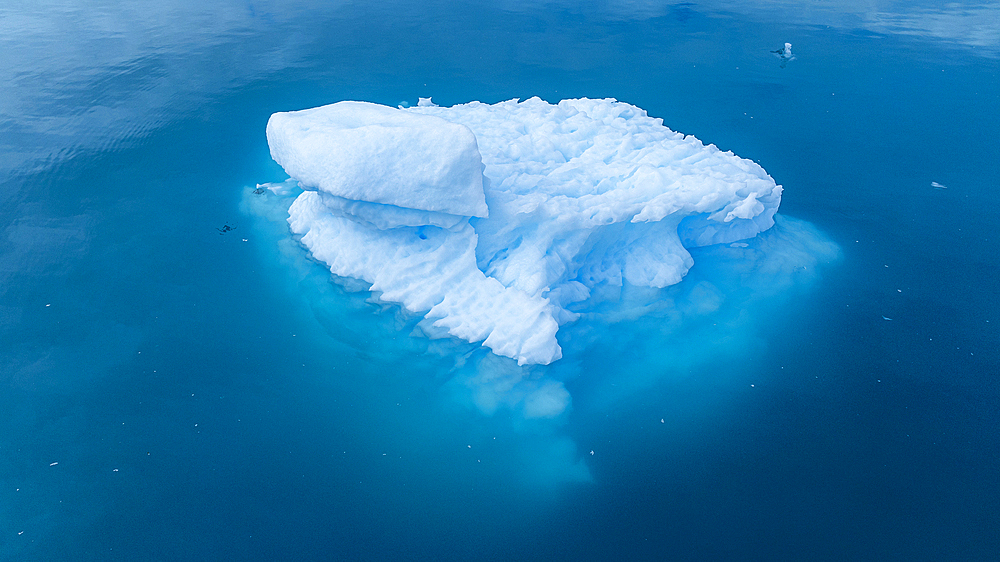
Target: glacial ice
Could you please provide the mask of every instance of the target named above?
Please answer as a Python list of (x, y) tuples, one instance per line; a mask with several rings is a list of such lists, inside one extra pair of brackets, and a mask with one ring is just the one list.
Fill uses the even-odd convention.
[(272, 114), (266, 128), (271, 155), (304, 190), (289, 208), (289, 225), (314, 258), (325, 263), (336, 276), (363, 280), (380, 299), (425, 317), (419, 326), (431, 337), (451, 336), (483, 345), (522, 364), (548, 364), (562, 357), (556, 335), (560, 325), (575, 320), (588, 304), (611, 297), (625, 285), (660, 288), (680, 282), (694, 262), (686, 248), (738, 242), (773, 226), (782, 188), (757, 164), (673, 131), (638, 107), (611, 99), (572, 99), (553, 104), (535, 98), (490, 104), (476, 102), (441, 108), (424, 99), (415, 107), (397, 109), (364, 102), (347, 101), (305, 110)]

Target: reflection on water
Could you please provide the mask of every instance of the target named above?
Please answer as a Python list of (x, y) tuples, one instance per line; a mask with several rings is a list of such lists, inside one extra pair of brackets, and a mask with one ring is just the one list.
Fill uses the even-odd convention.
[[(883, 0), (836, 0), (829, 2), (817, 2), (810, 0), (705, 0), (697, 2), (675, 4), (659, 2), (655, 0), (620, 0), (608, 2), (598, 11), (602, 16), (630, 20), (666, 17), (687, 20), (696, 12), (754, 20), (763, 20), (780, 25), (827, 26), (847, 31), (862, 29), (877, 33), (910, 35), (972, 48), (969, 54), (996, 58), (1000, 53), (1000, 6), (996, 2), (972, 1), (943, 3), (927, 1)], [(504, 8), (512, 10), (537, 10), (531, 3), (507, 2)], [(557, 2), (545, 3), (561, 5), (566, 9), (577, 11), (592, 11), (574, 2)]]
[(4, 2), (0, 9), (0, 71), (8, 80), (0, 95), (0, 119), (4, 132), (0, 154), (0, 170), (10, 170), (31, 161), (69, 150), (108, 148), (145, 136), (181, 112), (188, 111), (205, 101), (208, 93), (238, 87), (273, 71), (292, 66), (309, 54), (300, 49), (321, 27), (286, 29), (289, 22), (318, 3), (305, 0), (281, 3), (237, 1), (220, 2), (176, 1), (167, 2), (145, 1), (131, 3), (46, 0), (39, 2)]
[[(420, 25), (444, 42), (469, 39), (459, 30), (448, 31), (448, 19), (426, 15), (448, 10), (447, 4), (421, 11), (408, 4), (374, 6), (301, 0), (282, 2), (244, 0), (206, 3), (197, 1), (120, 3), (46, 0), (42, 2), (5, 2), (0, 9), (0, 73), (9, 80), (0, 93), (0, 170), (10, 170), (39, 159), (76, 150), (110, 146), (143, 136), (170, 121), (170, 117), (205, 102), (205, 92), (237, 88), (291, 66), (308, 66), (317, 49), (340, 49), (345, 59), (369, 60), (371, 50), (360, 46), (357, 33), (343, 32), (365, 22), (405, 22), (403, 34)], [(712, 0), (675, 6), (652, 1), (612, 2), (595, 11), (573, 2), (561, 8), (589, 18), (620, 18), (624, 20), (664, 18), (686, 26), (697, 14), (767, 20), (773, 25), (820, 26), (910, 35), (969, 47), (968, 54), (995, 58), (1000, 52), (1000, 4), (976, 2), (916, 5), (910, 2), (874, 2), (849, 1), (820, 4), (803, 0), (772, 2)], [(522, 44), (546, 43), (545, 35), (561, 33), (556, 27), (526, 25), (511, 30)], [(545, 18), (559, 2), (500, 4), (502, 11)], [(566, 65), (566, 53), (546, 53), (561, 58)]]

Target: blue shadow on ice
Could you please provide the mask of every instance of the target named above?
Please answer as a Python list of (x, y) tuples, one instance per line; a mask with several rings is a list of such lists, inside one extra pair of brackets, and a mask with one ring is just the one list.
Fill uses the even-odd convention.
[[(375, 307), (395, 319), (379, 326), (384, 332), (369, 340), (337, 328), (335, 338), (369, 348), (371, 340), (383, 341), (368, 361), (394, 363), (421, 356), (438, 378), (444, 368), (443, 394), (490, 417), (504, 411), (532, 431), (565, 423), (573, 400), (569, 387), (593, 380), (618, 380), (592, 407), (641, 391), (660, 376), (753, 348), (756, 324), (817, 278), (819, 268), (838, 259), (839, 248), (806, 222), (776, 215), (782, 189), (758, 164), (671, 130), (639, 108), (612, 100), (566, 100), (555, 105), (536, 99), (489, 105), (476, 102), (444, 109), (423, 98), (417, 107), (398, 109), (351, 101), (272, 116), (267, 131), (272, 156), (293, 178), (245, 190), (244, 207), (282, 248), (283, 259), (302, 275), (320, 264), (342, 290), (341, 301), (315, 305), (313, 309)], [(547, 438), (555, 459), (532, 461), (570, 480), (589, 480), (589, 472), (572, 442), (556, 433)]]

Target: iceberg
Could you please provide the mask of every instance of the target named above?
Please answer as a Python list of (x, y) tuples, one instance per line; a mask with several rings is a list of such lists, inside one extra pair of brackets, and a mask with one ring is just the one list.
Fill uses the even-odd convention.
[(615, 297), (625, 285), (660, 288), (679, 283), (694, 263), (688, 248), (748, 240), (773, 225), (782, 190), (760, 165), (670, 129), (638, 107), (612, 99), (567, 99), (554, 104), (535, 98), (490, 104), (475, 102), (442, 108), (423, 98), (416, 107), (395, 108), (364, 102), (344, 101), (320, 107), (271, 115), (266, 131), (272, 157), (303, 190), (289, 208), (289, 227), (315, 259), (326, 264), (335, 277), (362, 280), (377, 297), (423, 317), (418, 326), (429, 337), (453, 337), (486, 346), (496, 354), (515, 359), (519, 365), (552, 363), (563, 356), (556, 336), (560, 326), (577, 319), (587, 306)]

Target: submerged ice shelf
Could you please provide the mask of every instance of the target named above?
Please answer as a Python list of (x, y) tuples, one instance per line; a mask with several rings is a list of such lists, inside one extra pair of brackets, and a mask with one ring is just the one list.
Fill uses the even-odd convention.
[(424, 98), (417, 107), (399, 109), (363, 102), (346, 101), (306, 110), (273, 114), (266, 128), (271, 155), (304, 190), (289, 208), (289, 225), (315, 258), (327, 264), (334, 275), (364, 280), (379, 297), (425, 317), (420, 326), (430, 337), (451, 336), (483, 345), (522, 364), (548, 364), (562, 357), (556, 336), (559, 326), (578, 317), (569, 307), (606, 298), (624, 284), (660, 288), (680, 282), (694, 261), (686, 248), (746, 240), (773, 226), (782, 190), (758, 164), (671, 130), (637, 107), (611, 99), (570, 99), (553, 105), (535, 97), (490, 105), (478, 102), (440, 108)]

